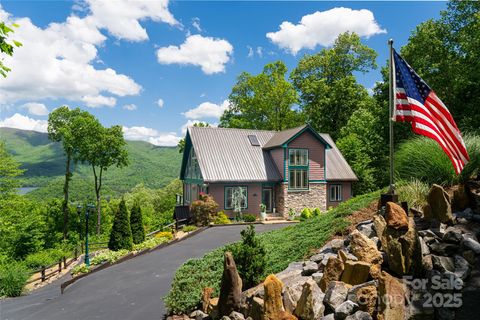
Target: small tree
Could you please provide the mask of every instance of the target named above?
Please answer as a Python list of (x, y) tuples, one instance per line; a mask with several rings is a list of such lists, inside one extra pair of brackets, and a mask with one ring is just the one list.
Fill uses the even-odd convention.
[(119, 207), (116, 213), (109, 240), (108, 247), (110, 250), (117, 251), (122, 249), (126, 249), (131, 250), (133, 246), (132, 233), (128, 213), (124, 199), (123, 198), (119, 205)]
[(238, 220), (243, 220), (243, 218), (242, 209), (247, 200), (247, 196), (245, 193), (243, 188), (239, 187), (235, 188), (234, 189), (232, 195), (233, 208), (234, 208), (235, 215), (235, 219)]
[(135, 202), (131, 210), (130, 219), (130, 223), (132, 235), (133, 243), (136, 244), (142, 243), (145, 239), (145, 230), (144, 230), (142, 214), (141, 208), (138, 202)]
[(13, 194), (16, 194), (17, 188), (21, 186), (21, 182), (18, 178), (25, 171), (20, 168), (20, 164), (8, 153), (4, 142), (0, 140), (0, 199), (4, 199)]
[(266, 265), (265, 255), (266, 253), (264, 246), (256, 236), (254, 225), (249, 225), (247, 229), (241, 231), (242, 241), (241, 243), (234, 247), (233, 254), (240, 276), (243, 281), (243, 289), (245, 290), (253, 287), (259, 283), (263, 278)]
[(201, 195), (199, 200), (194, 201), (191, 206), (191, 209), (193, 216), (194, 223), (199, 226), (204, 226), (208, 224), (215, 219), (217, 212), (218, 205), (213, 199), (210, 195)]

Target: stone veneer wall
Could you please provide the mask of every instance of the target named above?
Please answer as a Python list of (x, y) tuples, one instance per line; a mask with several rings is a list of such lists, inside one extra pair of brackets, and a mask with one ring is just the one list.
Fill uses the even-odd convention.
[(326, 183), (310, 183), (309, 190), (303, 191), (288, 191), (288, 184), (281, 184), (276, 187), (276, 206), (278, 214), (286, 217), (290, 208), (291, 208), (298, 213), (306, 207), (311, 208), (318, 208), (322, 211), (326, 211), (327, 207), (326, 194), (327, 187)]

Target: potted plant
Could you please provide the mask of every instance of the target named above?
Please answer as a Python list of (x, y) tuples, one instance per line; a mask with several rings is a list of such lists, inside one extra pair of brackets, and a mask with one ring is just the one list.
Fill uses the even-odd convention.
[(296, 214), (294, 210), (292, 209), (294, 208), (289, 208), (288, 215), (288, 220), (293, 221), (295, 217)]
[(260, 213), (261, 221), (265, 221), (266, 219), (266, 205), (262, 203), (260, 205)]

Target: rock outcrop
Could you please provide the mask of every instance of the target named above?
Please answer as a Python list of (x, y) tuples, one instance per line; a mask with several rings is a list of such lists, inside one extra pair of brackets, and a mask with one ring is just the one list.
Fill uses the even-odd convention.
[(239, 275), (236, 266), (235, 262), (231, 253), (229, 252), (225, 252), (224, 257), (224, 268), (221, 283), (220, 294), (219, 298), (218, 307), (219, 316), (227, 316), (233, 311), (239, 311), (241, 304), (242, 284), (242, 280)]
[(433, 184), (431, 188), (427, 197), (428, 204), (430, 208), (431, 212), (431, 216), (436, 219), (443, 223), (447, 223), (449, 224), (453, 223), (453, 218), (452, 214), (451, 201), (449, 196), (447, 192), (439, 185)]
[(323, 304), (324, 295), (318, 286), (312, 279), (304, 283), (301, 296), (299, 300), (295, 309), (294, 313), (299, 319), (306, 320), (315, 319), (319, 319), (323, 316), (325, 308)]

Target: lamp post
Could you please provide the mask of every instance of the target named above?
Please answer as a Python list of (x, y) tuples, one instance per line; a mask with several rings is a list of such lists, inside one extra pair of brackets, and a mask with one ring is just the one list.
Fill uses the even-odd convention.
[[(91, 210), (92, 212), (95, 208), (95, 206), (91, 204), (87, 204), (85, 208), (85, 224), (86, 228), (85, 235), (85, 262), (86, 266), (90, 266), (89, 251), (88, 234), (89, 234), (88, 230), (89, 220), (89, 215)], [(77, 205), (77, 210), (78, 214), (80, 214), (83, 207), (82, 205)]]

